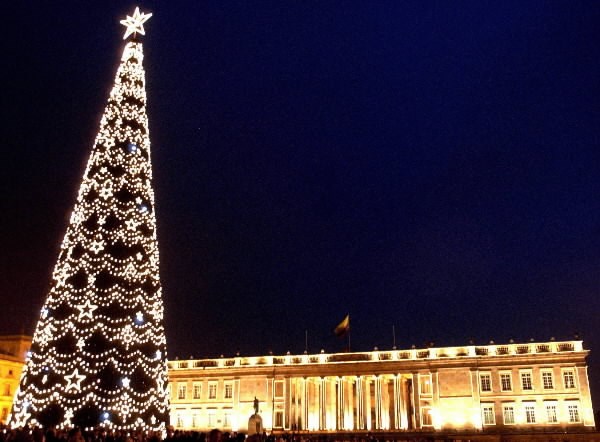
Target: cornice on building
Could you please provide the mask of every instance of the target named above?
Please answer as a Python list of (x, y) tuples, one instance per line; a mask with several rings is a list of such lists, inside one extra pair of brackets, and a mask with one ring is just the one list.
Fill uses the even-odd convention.
[(238, 356), (230, 358), (175, 360), (168, 361), (168, 367), (172, 374), (178, 374), (185, 371), (214, 371), (226, 370), (231, 374), (238, 370), (248, 373), (248, 369), (257, 371), (273, 370), (279, 367), (291, 372), (304, 370), (312, 366), (317, 367), (326, 375), (329, 367), (337, 374), (344, 374), (343, 365), (353, 366), (349, 373), (356, 373), (357, 364), (364, 365), (364, 369), (377, 373), (377, 367), (388, 370), (391, 365), (413, 369), (476, 366), (520, 365), (531, 362), (548, 364), (568, 357), (570, 361), (583, 364), (590, 351), (583, 348), (583, 340), (561, 341), (497, 344), (479, 346), (473, 345), (449, 347), (438, 347), (402, 350), (377, 350), (366, 352), (305, 354), (297, 355)]

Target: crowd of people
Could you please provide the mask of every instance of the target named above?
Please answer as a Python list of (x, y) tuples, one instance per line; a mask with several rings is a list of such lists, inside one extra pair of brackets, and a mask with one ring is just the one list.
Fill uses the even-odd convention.
[(250, 435), (234, 432), (223, 432), (215, 428), (207, 433), (197, 431), (167, 430), (166, 434), (138, 431), (126, 431), (122, 430), (108, 431), (104, 429), (95, 429), (91, 431), (83, 431), (78, 428), (67, 430), (49, 429), (45, 431), (39, 428), (30, 429), (26, 428), (12, 429), (5, 426), (0, 428), (0, 442), (163, 442), (290, 442), (327, 442), (332, 439), (317, 436), (313, 438), (305, 435), (287, 433), (276, 435), (266, 433)]
[[(168, 429), (165, 434), (158, 432), (130, 431), (120, 430), (108, 431), (102, 428), (86, 431), (76, 428), (69, 430), (51, 429), (43, 430), (39, 428), (12, 428), (0, 425), (0, 442), (163, 442), (292, 442), (333, 442), (336, 438), (319, 435), (313, 435), (296, 433), (268, 434), (267, 433), (248, 435), (236, 432), (224, 432), (215, 428), (209, 432), (189, 431)], [(356, 442), (378, 442), (371, 437), (355, 439)]]
[(207, 433), (196, 431), (167, 430), (165, 434), (157, 432), (129, 431), (120, 430), (110, 431), (100, 428), (89, 431), (83, 431), (77, 427), (70, 430), (49, 429), (45, 431), (39, 428), (12, 428), (3, 426), (0, 432), (0, 442), (159, 442), (163, 441), (168, 442), (282, 442), (289, 437), (276, 437), (265, 433), (248, 436), (243, 433), (232, 432), (234, 433), (225, 432), (215, 429)]

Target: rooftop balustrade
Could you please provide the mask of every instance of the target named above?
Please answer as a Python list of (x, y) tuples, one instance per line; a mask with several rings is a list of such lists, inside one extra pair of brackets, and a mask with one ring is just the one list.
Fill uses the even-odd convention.
[(440, 359), (490, 357), (502, 357), (518, 355), (575, 352), (583, 352), (583, 344), (581, 340), (575, 341), (515, 343), (497, 345), (493, 344), (481, 346), (477, 345), (450, 347), (434, 347), (421, 349), (397, 350), (377, 350), (366, 352), (332, 353), (326, 353), (294, 355), (289, 354), (283, 355), (253, 356), (238, 356), (230, 358), (175, 360), (168, 361), (169, 370), (200, 369), (213, 369), (237, 367), (270, 366), (339, 363), (354, 363), (380, 361)]

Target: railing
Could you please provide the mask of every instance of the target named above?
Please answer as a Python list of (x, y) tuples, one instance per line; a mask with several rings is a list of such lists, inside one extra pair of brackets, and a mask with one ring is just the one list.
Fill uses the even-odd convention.
[(554, 353), (577, 352), (583, 351), (582, 341), (568, 341), (556, 342), (552, 341), (543, 343), (513, 343), (500, 345), (448, 347), (402, 350), (394, 350), (348, 353), (341, 353), (327, 354), (323, 351), (319, 354), (290, 355), (274, 356), (241, 357), (191, 360), (176, 360), (168, 361), (168, 367), (172, 370), (226, 368), (235, 367), (286, 365), (303, 365), (337, 363), (348, 363), (382, 361), (439, 359), (444, 358), (495, 357), (503, 357), (513, 355), (521, 355)]

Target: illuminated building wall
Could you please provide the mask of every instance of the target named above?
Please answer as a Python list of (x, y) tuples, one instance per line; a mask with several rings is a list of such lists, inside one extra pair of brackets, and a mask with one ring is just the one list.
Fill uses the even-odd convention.
[(18, 387), (27, 352), (31, 344), (31, 337), (23, 335), (9, 335), (7, 336), (0, 336), (0, 422), (6, 424), (12, 405), (14, 395)]
[(382, 430), (483, 430), (516, 429), (524, 431), (548, 427), (590, 429), (595, 427), (585, 359), (590, 351), (583, 349), (582, 341), (555, 342), (454, 347), (330, 354), (269, 356), (169, 361), (171, 423), (175, 428), (203, 430), (218, 428), (230, 431), (247, 431), (248, 418), (254, 413), (253, 406), (254, 396), (260, 400), (260, 414), (266, 429), (328, 431), (361, 430), (369, 431)]

